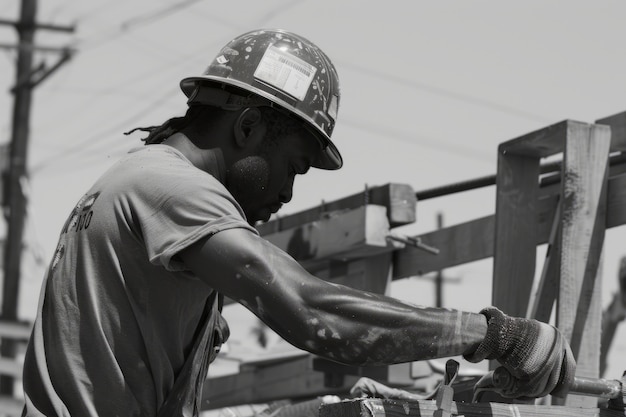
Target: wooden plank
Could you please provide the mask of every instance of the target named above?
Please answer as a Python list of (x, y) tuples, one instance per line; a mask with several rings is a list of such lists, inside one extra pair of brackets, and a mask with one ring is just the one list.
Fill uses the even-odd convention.
[(626, 320), (626, 255), (621, 258), (617, 277), (619, 286), (610, 303), (603, 313), (602, 320), (600, 360), (600, 375), (603, 376), (606, 370), (608, 353), (613, 341), (618, 326), (622, 321)]
[(535, 275), (537, 231), (536, 211), (539, 186), (539, 158), (507, 152), (509, 143), (501, 144), (498, 160), (496, 191), (496, 201), (492, 304), (508, 314), (516, 316), (525, 316)]
[(607, 195), (608, 193), (606, 227), (609, 228), (615, 227), (626, 224), (626, 175), (621, 175), (619, 176), (609, 178), (608, 188)]
[(424, 243), (438, 248), (440, 252), (436, 255), (409, 246), (394, 252), (393, 279), (400, 279), (428, 273), (486, 258), (493, 257), (495, 220), (495, 216), (491, 215), (456, 225), (447, 227), (420, 235), (419, 237)]
[[(412, 247), (406, 247), (394, 252), (393, 279), (401, 279), (492, 257), (494, 252), (494, 238), (495, 216), (491, 215), (419, 235), (420, 239), (425, 243), (441, 249), (439, 255), (433, 255)], [(606, 222), (606, 228), (612, 228), (626, 224), (626, 174), (620, 174), (609, 179), (608, 188)], [(553, 218), (557, 199), (555, 194), (538, 197), (537, 206), (538, 225), (537, 244), (543, 244), (548, 241), (550, 226)]]
[(549, 323), (554, 304), (554, 302), (557, 298), (560, 273), (560, 240), (561, 200), (559, 199), (551, 229), (545, 258), (542, 271), (534, 298), (531, 301), (526, 317)]
[(245, 404), (259, 404), (289, 398), (294, 399), (306, 397), (313, 397), (326, 394), (346, 395), (359, 378), (355, 376), (344, 376), (331, 380), (322, 372), (314, 371), (312, 364), (312, 355), (277, 362), (273, 362), (265, 366), (242, 366), (241, 372), (237, 374), (207, 379), (204, 384), (203, 391), (201, 409), (206, 410)]
[(317, 272), (316, 275), (320, 278), (329, 281), (349, 286), (356, 289), (382, 294), (388, 294), (391, 277), (390, 271), (392, 263), (392, 252), (388, 252), (383, 254), (347, 261), (339, 261), (333, 262), (326, 268)]
[(621, 112), (598, 120), (594, 123), (598, 124), (607, 125), (611, 127), (611, 151), (622, 151), (626, 150), (626, 112)]
[(8, 338), (19, 341), (24, 342), (28, 342), (32, 329), (32, 324), (25, 322), (20, 322), (9, 320), (0, 320), (0, 337), (4, 338)]
[[(577, 361), (577, 375), (589, 377), (599, 377), (601, 313), (600, 260), (603, 247), (606, 221), (606, 198), (608, 167), (608, 159), (611, 139), (609, 127), (601, 125), (579, 126), (569, 126), (565, 148), (562, 202), (560, 258), (561, 268), (557, 314), (557, 326), (569, 341)], [(569, 396), (566, 404), (576, 406), (591, 406), (598, 403), (596, 398), (578, 396)]]
[(383, 253), (391, 251), (396, 247), (386, 239), (390, 231), (386, 211), (386, 207), (377, 205), (365, 205), (349, 211), (335, 212), (327, 217), (292, 229), (282, 231), (264, 236), (269, 241), (287, 252), (308, 269), (315, 269), (316, 265), (332, 260), (349, 260)]
[[(469, 403), (453, 401), (451, 412), (453, 416), (476, 417), (571, 417), (624, 417), (624, 411), (595, 408), (584, 408), (561, 406), (514, 404), (492, 403)], [(432, 416), (437, 409), (435, 400), (423, 400), (415, 401), (383, 399), (367, 398), (351, 399), (332, 404), (323, 404), (319, 410), (319, 417), (419, 417)]]
[(534, 131), (519, 137), (502, 143), (499, 148), (499, 153), (523, 155), (536, 159), (553, 155), (562, 151), (565, 134), (569, 126), (584, 123), (568, 120), (566, 120), (535, 131)]
[(16, 359), (13, 359), (0, 357), (0, 375), (4, 375), (11, 376), (15, 378), (21, 379), (22, 375), (23, 364)]
[(269, 222), (257, 225), (257, 229), (262, 236), (294, 228), (320, 220), (337, 211), (352, 210), (367, 204), (380, 205), (386, 207), (390, 226), (395, 227), (413, 223), (416, 219), (416, 198), (414, 190), (408, 185), (392, 183), (380, 186), (368, 188), (361, 192), (333, 201), (324, 203), (317, 206), (291, 215), (283, 216)]

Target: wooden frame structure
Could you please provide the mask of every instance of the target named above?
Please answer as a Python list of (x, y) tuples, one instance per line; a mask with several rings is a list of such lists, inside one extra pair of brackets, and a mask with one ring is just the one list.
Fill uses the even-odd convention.
[[(495, 214), (420, 235), (416, 240), (440, 249), (438, 256), (387, 238), (394, 228), (416, 222), (417, 193), (407, 184), (390, 184), (366, 189), (359, 193), (261, 225), (258, 230), (266, 238), (288, 252), (319, 277), (369, 291), (386, 293), (390, 281), (428, 273), (493, 256), (493, 304), (511, 314), (549, 321), (556, 309), (556, 324), (568, 338), (576, 355), (580, 374), (589, 377), (598, 376), (600, 348), (600, 269), (605, 229), (626, 224), (626, 159), (616, 153), (626, 150), (626, 112), (599, 120), (594, 124), (567, 120), (501, 144), (498, 150), (498, 171), (496, 177), (496, 209)], [(243, 364), (239, 374), (207, 379), (204, 390), (203, 410), (241, 404), (265, 402), (282, 398), (302, 398), (329, 393), (346, 393), (359, 376), (369, 376), (391, 384), (405, 384), (414, 376), (415, 364), (403, 364), (378, 368), (344, 367), (304, 353)], [(29, 325), (5, 323), (0, 326), (0, 337), (28, 341)], [(559, 154), (563, 155), (560, 173), (543, 178), (541, 160)], [(566, 405), (594, 413), (593, 397), (569, 397)], [(548, 244), (548, 250), (541, 275), (535, 284), (537, 245)], [(19, 378), (22, 365), (0, 359), (0, 373)], [(0, 398), (0, 405), (18, 409), (21, 402)], [(531, 405), (522, 415), (537, 415)]]
[[(511, 314), (549, 321), (556, 310), (556, 324), (568, 339), (577, 357), (579, 374), (590, 377), (598, 376), (600, 348), (600, 269), (605, 229), (626, 224), (626, 159), (617, 153), (626, 149), (626, 111), (591, 123), (566, 120), (501, 144), (498, 150), (498, 171), (496, 177), (496, 209), (494, 214), (420, 235), (416, 239), (441, 250), (439, 256), (383, 238), (395, 227), (415, 222), (416, 194), (407, 184), (391, 184), (367, 189), (363, 192), (261, 225), (258, 230), (266, 238), (288, 252), (319, 277), (370, 291), (385, 293), (390, 281), (419, 275), (487, 258), (493, 257), (493, 304)], [(227, 381), (238, 381), (238, 374), (208, 380), (204, 390), (208, 408), (215, 408), (213, 389)], [(542, 169), (542, 159), (562, 155), (559, 171), (548, 176)], [(595, 408), (597, 401), (591, 397), (569, 396), (566, 406)], [(545, 243), (548, 248), (541, 275), (535, 283), (537, 247)], [(328, 391), (318, 387), (309, 391), (290, 392), (289, 398), (302, 398)], [(239, 404), (265, 402), (268, 396), (245, 396)], [(334, 371), (352, 376), (360, 372), (337, 365)], [(333, 368), (317, 366), (318, 371), (327, 376), (333, 375)], [(307, 371), (314, 371), (316, 360), (302, 359), (307, 362)], [(390, 373), (378, 370), (384, 383)], [(335, 393), (345, 392), (345, 386), (335, 386)], [(273, 362), (280, 373), (281, 360)], [(265, 363), (263, 372), (272, 373)]]

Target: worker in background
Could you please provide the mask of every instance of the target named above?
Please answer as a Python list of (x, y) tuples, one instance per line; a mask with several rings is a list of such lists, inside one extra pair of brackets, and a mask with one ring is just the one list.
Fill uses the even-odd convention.
[(230, 333), (220, 313), (223, 295), (241, 303), (288, 342), (301, 349), (344, 364), (371, 366), (462, 355), (471, 362), (495, 358), (518, 379), (513, 389), (503, 395), (533, 397), (564, 394), (576, 368), (570, 348), (557, 329), (545, 323), (507, 316), (494, 307), (477, 313), (415, 306), (386, 296), (364, 292), (316, 278), (284, 252), (259, 236), (254, 223), (267, 220), (292, 198), (294, 180), (312, 167), (333, 171), (342, 167), (342, 157), (331, 139), (340, 100), (338, 76), (329, 58), (315, 44), (293, 33), (280, 30), (260, 30), (241, 35), (223, 47), (202, 75), (183, 79), (180, 86), (189, 100), (186, 114), (149, 129), (144, 145), (126, 154), (84, 194), (65, 223), (43, 286), (32, 337), (27, 349), (24, 368), (25, 416), (198, 416), (203, 382), (210, 363)]

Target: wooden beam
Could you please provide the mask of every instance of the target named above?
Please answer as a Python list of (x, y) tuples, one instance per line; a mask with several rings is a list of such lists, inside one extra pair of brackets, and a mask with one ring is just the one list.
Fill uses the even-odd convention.
[(303, 356), (291, 358), (281, 361), (275, 361), (265, 365), (243, 365), (239, 373), (205, 380), (203, 391), (201, 409), (206, 410), (245, 404), (259, 404), (284, 399), (309, 398), (325, 394), (346, 395), (359, 378), (355, 376), (345, 376), (339, 379), (328, 380), (323, 372), (315, 371), (312, 365), (313, 356), (308, 354)]
[(388, 294), (391, 280), (392, 251), (377, 255), (346, 261), (337, 261), (331, 262), (324, 268), (316, 272), (316, 276), (325, 280), (341, 284), (364, 291), (372, 292), (380, 294)]
[(386, 185), (368, 188), (361, 192), (333, 201), (324, 203), (312, 208), (291, 215), (283, 216), (269, 222), (257, 225), (257, 229), (262, 236), (290, 229), (314, 222), (329, 216), (334, 212), (355, 209), (368, 204), (379, 205), (386, 207), (390, 226), (395, 227), (413, 223), (416, 219), (416, 198), (414, 190), (408, 185), (391, 183)]
[[(412, 247), (406, 247), (395, 252), (394, 257), (393, 279), (401, 279), (492, 257), (494, 253), (494, 238), (495, 216), (491, 215), (419, 235), (420, 239), (425, 243), (439, 248), (441, 252), (437, 255), (430, 254)], [(606, 228), (613, 228), (626, 224), (626, 174), (622, 173), (613, 176), (613, 168), (608, 181), (607, 196)], [(546, 193), (541, 190), (537, 203), (537, 245), (544, 244), (548, 241), (550, 229), (556, 205), (558, 188), (551, 187)]]
[(561, 200), (559, 199), (552, 224), (543, 267), (535, 295), (530, 304), (526, 317), (545, 322), (549, 322), (558, 293), (559, 279), (561, 271), (560, 256), (561, 251), (560, 249), (561, 241), (560, 234), (561, 230), (560, 226), (561, 218)]
[(618, 151), (622, 151), (626, 150), (626, 112), (622, 112), (598, 120), (594, 123), (610, 126), (611, 130), (611, 152)]
[[(624, 417), (624, 411), (595, 408), (584, 408), (560, 406), (516, 404), (492, 403), (469, 403), (452, 401), (451, 414), (455, 416), (474, 417), (538, 417), (542, 416), (561, 417)], [(435, 400), (421, 400), (417, 401), (365, 398), (346, 400), (332, 404), (323, 404), (319, 410), (319, 417), (408, 417), (433, 416), (437, 408)]]
[[(508, 142), (499, 147), (496, 192), (495, 237), (492, 294), (492, 304), (508, 314), (516, 316), (525, 316), (529, 302), (535, 273), (537, 232), (536, 209), (539, 187), (539, 158), (509, 151)], [(515, 141), (516, 147), (529, 154), (528, 149), (520, 147), (523, 143)], [(551, 126), (549, 133), (553, 134)], [(536, 138), (532, 136), (533, 144)]]
[[(561, 267), (556, 325), (569, 342), (577, 362), (576, 375), (598, 378), (599, 374), (601, 315), (601, 261), (606, 225), (606, 199), (608, 168), (608, 159), (611, 140), (610, 129), (602, 125), (577, 125), (569, 127), (564, 153), (564, 172), (562, 184), (562, 198), (560, 260)], [(597, 405), (597, 399), (583, 396), (568, 396), (567, 404), (580, 407)]]
[(333, 260), (343, 261), (381, 254), (392, 251), (395, 247), (393, 243), (387, 240), (387, 236), (390, 232), (386, 207), (370, 204), (347, 211), (334, 212), (326, 217), (291, 229), (265, 235), (266, 239), (291, 255), (307, 269), (312, 270)]
[(529, 157), (535, 159), (546, 157), (559, 153), (563, 150), (563, 140), (569, 126), (576, 124), (586, 124), (570, 120), (566, 120), (529, 133), (502, 143), (499, 148), (499, 154), (506, 153)]
[(16, 359), (10, 358), (12, 359), (2, 358), (0, 356), (0, 375), (10, 376), (14, 378), (21, 379), (22, 375), (23, 364)]
[(30, 323), (20, 322), (9, 320), (0, 320), (0, 338), (6, 338), (13, 339), (20, 342), (28, 342), (31, 334), (32, 326)]
[(618, 290), (613, 296), (613, 298), (607, 308), (604, 310), (602, 318), (601, 342), (600, 361), (600, 376), (603, 376), (606, 370), (608, 353), (611, 346), (618, 326), (622, 321), (626, 320), (626, 256), (621, 258), (617, 277), (619, 285)]

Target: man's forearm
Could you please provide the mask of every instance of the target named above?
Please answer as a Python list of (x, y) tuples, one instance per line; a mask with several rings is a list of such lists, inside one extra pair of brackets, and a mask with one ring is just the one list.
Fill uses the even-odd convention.
[[(333, 284), (329, 284), (303, 295), (304, 304), (299, 307), (304, 314), (301, 319), (307, 324), (303, 327), (295, 322), (289, 325), (289, 319), (284, 320), (278, 326), (286, 339), (300, 347), (340, 362), (361, 365), (378, 365), (453, 356), (472, 352), (484, 338), (487, 328), (486, 318), (481, 314), (444, 309), (414, 306), (383, 295), (365, 293)], [(299, 314), (291, 317), (298, 320)]]

